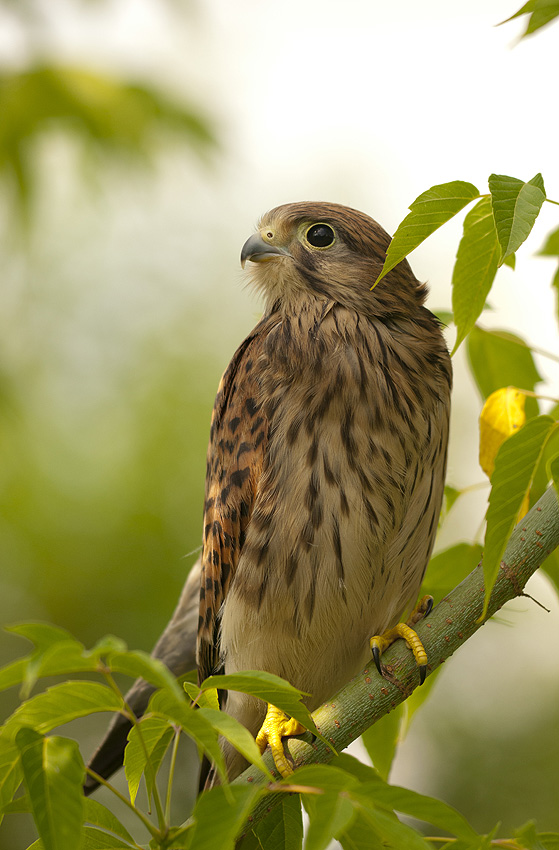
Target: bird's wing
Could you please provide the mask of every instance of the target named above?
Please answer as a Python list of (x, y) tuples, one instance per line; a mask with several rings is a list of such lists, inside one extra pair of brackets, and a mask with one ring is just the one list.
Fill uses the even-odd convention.
[(221, 664), (219, 641), (221, 609), (237, 566), (256, 495), (264, 461), (268, 438), (268, 420), (261, 406), (258, 376), (261, 363), (264, 336), (260, 331), (262, 322), (237, 350), (220, 383), (213, 411), (207, 460), (206, 488), (204, 514), (204, 534), (200, 591), (200, 609), (197, 660), (200, 681), (219, 671)]

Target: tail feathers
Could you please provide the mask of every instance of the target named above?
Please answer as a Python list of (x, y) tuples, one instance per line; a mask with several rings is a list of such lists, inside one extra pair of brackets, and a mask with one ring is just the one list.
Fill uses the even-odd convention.
[[(176, 609), (171, 620), (154, 648), (152, 655), (164, 662), (171, 672), (178, 677), (196, 668), (196, 643), (199, 602), (200, 560), (191, 569)], [(130, 721), (121, 714), (117, 714), (113, 719), (103, 740), (90, 760), (88, 767), (104, 779), (108, 779), (123, 763), (125, 749), (131, 725)], [(142, 716), (146, 709), (151, 695), (155, 689), (142, 679), (136, 681), (124, 698), (138, 718)], [(88, 775), (84, 785), (84, 793), (89, 796), (100, 784)]]

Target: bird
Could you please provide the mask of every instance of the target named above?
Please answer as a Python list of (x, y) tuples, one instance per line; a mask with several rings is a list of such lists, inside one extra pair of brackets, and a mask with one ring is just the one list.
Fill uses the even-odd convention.
[[(209, 675), (259, 669), (281, 676), (307, 695), (303, 701), (313, 712), (367, 665), (372, 655), (380, 670), (380, 653), (399, 636), (406, 638), (425, 677), (426, 655), (412, 627), (431, 607), (425, 598), (414, 608), (434, 543), (444, 489), (447, 458), (452, 368), (439, 320), (424, 306), (427, 291), (404, 258), (376, 285), (391, 238), (373, 218), (351, 207), (325, 202), (297, 202), (277, 206), (263, 216), (241, 250), (241, 265), (248, 270), (248, 281), (264, 298), (263, 316), (235, 352), (219, 384), (211, 421), (207, 460), (202, 554), (190, 575), (173, 618), (153, 651), (176, 675), (194, 660), (194, 620), (197, 615), (196, 664), (200, 683)], [(286, 776), (291, 769), (282, 747), (283, 736), (303, 731), (296, 722), (254, 697), (229, 690), (222, 706), (254, 735), (262, 751), (270, 744), (278, 771)], [(102, 775), (122, 760), (123, 718), (112, 727), (113, 742), (103, 743), (90, 764)], [(227, 742), (222, 742), (230, 781), (246, 767), (245, 759)], [(146, 705), (149, 686), (138, 682), (132, 695), (141, 714)], [(217, 782), (211, 770), (206, 784)]]

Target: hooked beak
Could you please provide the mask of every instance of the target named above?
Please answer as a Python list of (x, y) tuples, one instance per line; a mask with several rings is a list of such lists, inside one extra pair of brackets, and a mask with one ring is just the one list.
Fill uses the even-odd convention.
[(240, 258), (243, 269), (247, 260), (254, 262), (265, 262), (280, 256), (290, 256), (288, 250), (265, 242), (260, 233), (255, 233), (246, 241), (242, 249)]

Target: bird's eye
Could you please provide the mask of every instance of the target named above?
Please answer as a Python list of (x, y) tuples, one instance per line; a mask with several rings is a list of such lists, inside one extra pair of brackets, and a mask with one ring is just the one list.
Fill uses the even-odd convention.
[(323, 223), (317, 223), (310, 226), (306, 232), (306, 241), (312, 246), (316, 248), (326, 248), (333, 244), (335, 237), (334, 231), (330, 225)]

